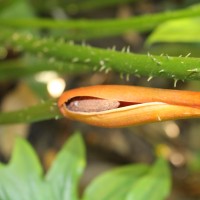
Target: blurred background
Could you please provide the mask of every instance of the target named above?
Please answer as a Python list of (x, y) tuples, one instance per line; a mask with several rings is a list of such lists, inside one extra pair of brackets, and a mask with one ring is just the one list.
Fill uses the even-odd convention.
[[(0, 125), (0, 158), (1, 162), (8, 162), (11, 154), (16, 134), (27, 138), (34, 147), (37, 152), (44, 167), (45, 171), (49, 168), (57, 153), (64, 143), (74, 131), (80, 130), (84, 138), (87, 149), (87, 167), (80, 183), (80, 191), (82, 191), (94, 177), (101, 173), (114, 167), (132, 163), (152, 163), (158, 154), (164, 156), (170, 163), (173, 176), (173, 186), (172, 193), (168, 200), (191, 200), (200, 199), (200, 124), (198, 119), (173, 121), (144, 125), (135, 127), (116, 129), (108, 129), (95, 127), (65, 119), (57, 120), (54, 119), (30, 124)], [(49, 71), (40, 73), (28, 78), (15, 79), (11, 80), (0, 80), (0, 111), (3, 112), (10, 110), (15, 110), (29, 106), (50, 98), (57, 98), (66, 90), (77, 87), (101, 84), (119, 84), (166, 88), (170, 89), (174, 87), (174, 80), (162, 78), (154, 78), (149, 81), (147, 77), (127, 76), (114, 72), (107, 73), (98, 71), (77, 73), (78, 74), (59, 74), (53, 71)], [(125, 18), (141, 15), (184, 8), (199, 2), (198, 0), (172, 0), (168, 1), (162, 0), (145, 0), (141, 1), (137, 0), (128, 0), (124, 1), (114, 0), (101, 1), (97, 2), (90, 0), (31, 0), (25, 2), (36, 16), (41, 18), (68, 19), (79, 19), (83, 18), (90, 19)], [(153, 32), (138, 33), (133, 31), (119, 36), (115, 36), (79, 41), (78, 44), (84, 42), (92, 46), (103, 48), (112, 48), (114, 45), (117, 50), (121, 51), (123, 47), (129, 46), (131, 52), (148, 54), (147, 52), (158, 55), (163, 53), (173, 56), (186, 55), (190, 52), (192, 57), (199, 57), (200, 47), (199, 43), (189, 42), (154, 42), (149, 45), (145, 43)], [(16, 52), (12, 49), (4, 49), (0, 45), (0, 56), (1, 62), (12, 60), (20, 57), (22, 55)], [(176, 89), (185, 90), (200, 90), (200, 85), (198, 81), (189, 81), (185, 82), (179, 81), (176, 84)], [(1, 9), (7, 8), (17, 1), (1, 1), (0, 5)], [(48, 30), (40, 30), (40, 34), (44, 35), (48, 35)], [(23, 8), (19, 6), (17, 12), (26, 12)]]

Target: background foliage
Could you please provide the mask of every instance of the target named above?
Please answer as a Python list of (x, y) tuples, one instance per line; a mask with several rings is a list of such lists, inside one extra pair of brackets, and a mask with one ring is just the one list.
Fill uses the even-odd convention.
[[(4, 200), (17, 199), (66, 199), (128, 199), (177, 199), (186, 200), (199, 198), (199, 171), (200, 167), (199, 150), (199, 123), (195, 120), (162, 123), (124, 129), (109, 130), (92, 127), (62, 119), (57, 106), (57, 99), (52, 97), (47, 89), (50, 81), (56, 78), (66, 83), (66, 89), (87, 85), (104, 84), (120, 84), (139, 85), (155, 87), (199, 90), (200, 68), (199, 48), (200, 34), (199, 24), (200, 6), (198, 1), (145, 1), (129, 0), (123, 1), (117, 0), (85, 1), (73, 0), (46, 0), (42, 1), (8, 0), (0, 2), (0, 110), (0, 160), (5, 161), (0, 164), (0, 198)], [(38, 156), (28, 142), (21, 138), (17, 138), (15, 147), (10, 162), (9, 159), (16, 132), (20, 133), (29, 140), (32, 146), (36, 149)], [(77, 133), (67, 140), (77, 127), (81, 130), (81, 134)], [(88, 156), (86, 168), (86, 151)], [(46, 82), (44, 76), (49, 75)], [(62, 145), (62, 150), (56, 155)]]

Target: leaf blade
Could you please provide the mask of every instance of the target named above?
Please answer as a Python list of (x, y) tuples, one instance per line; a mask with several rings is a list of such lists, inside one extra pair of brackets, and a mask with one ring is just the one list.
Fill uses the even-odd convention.
[(145, 199), (152, 200), (164, 200), (169, 194), (171, 185), (169, 168), (166, 161), (160, 157), (152, 167), (148, 174), (147, 174), (134, 184), (132, 189), (127, 196), (126, 200), (147, 200)]
[(46, 181), (49, 183), (52, 190), (56, 199), (61, 200), (67, 199), (74, 200), (78, 199), (77, 194), (78, 181), (82, 173), (85, 166), (85, 151), (83, 142), (81, 137), (80, 134), (76, 133), (64, 146), (58, 155), (52, 166), (48, 172), (46, 176)]
[(139, 164), (137, 165), (131, 165), (114, 169), (101, 175), (94, 180), (88, 187), (85, 192), (83, 198), (83, 200), (111, 200), (109, 199), (121, 200), (125, 199), (127, 193), (131, 187), (134, 181), (135, 181), (141, 176), (148, 170), (148, 166)]
[(200, 22), (200, 18), (185, 18), (187, 19), (174, 20), (168, 21), (162, 24), (156, 29), (154, 31), (149, 37), (146, 43), (149, 46), (155, 43), (162, 42), (174, 42), (179, 43), (177, 42), (184, 43), (199, 43), (200, 41), (200, 28), (199, 24)]
[(11, 200), (13, 199), (18, 200), (27, 200), (25, 199), (34, 200), (42, 200), (46, 196), (43, 190), (42, 179), (43, 171), (38, 158), (35, 152), (31, 146), (26, 140), (21, 138), (17, 138), (10, 163), (1, 167), (0, 170), (0, 199)]

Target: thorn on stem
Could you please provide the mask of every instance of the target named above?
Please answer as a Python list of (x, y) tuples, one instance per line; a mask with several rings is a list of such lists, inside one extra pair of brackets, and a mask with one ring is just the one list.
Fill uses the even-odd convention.
[(149, 76), (147, 80), (149, 82), (151, 79), (152, 81), (153, 76)]
[(188, 53), (185, 57), (189, 57), (191, 54), (192, 53)]
[(178, 79), (174, 79), (174, 87), (176, 87), (178, 82)]
[(130, 79), (130, 75), (128, 73), (126, 76), (126, 81), (128, 82)]

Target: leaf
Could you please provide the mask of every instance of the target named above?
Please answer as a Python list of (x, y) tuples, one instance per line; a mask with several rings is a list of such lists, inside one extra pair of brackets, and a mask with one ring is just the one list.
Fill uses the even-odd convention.
[(16, 137), (16, 142), (12, 157), (9, 165), (10, 169), (17, 171), (18, 175), (20, 173), (21, 175), (26, 176), (30, 174), (30, 170), (31, 172), (31, 176), (42, 176), (43, 172), (41, 165), (37, 156), (34, 150), (29, 143), (25, 140), (19, 137), (17, 139)]
[(16, 143), (11, 161), (10, 161), (9, 165), (1, 165), (0, 172), (0, 199), (7, 200), (28, 200), (26, 199), (33, 200), (42, 200), (45, 196), (42, 195), (42, 186), (41, 188), (42, 169), (36, 154), (31, 146), (25, 140), (21, 138), (17, 138)]
[(124, 200), (127, 194), (135, 181), (136, 181), (149, 170), (148, 166), (140, 164), (136, 164), (138, 165), (131, 165), (123, 167), (118, 168), (105, 173), (96, 178), (93, 182), (89, 185), (84, 194), (83, 200), (112, 200), (110, 199), (119, 200)]
[(161, 158), (157, 160), (157, 161), (148, 173), (134, 184), (132, 189), (127, 196), (126, 200), (163, 200), (169, 195), (171, 186), (170, 175), (170, 173), (169, 168), (167, 162), (163, 159)]
[(85, 151), (83, 141), (80, 135), (80, 134), (77, 133), (67, 142), (59, 153), (51, 168), (48, 172), (48, 173), (46, 177), (46, 181), (48, 181), (51, 187), (51, 191), (52, 191), (55, 198), (55, 199), (62, 200), (74, 200), (78, 199), (77, 194), (78, 182), (83, 171), (85, 166)]
[(0, 17), (1, 18), (5, 18), (3, 19), (11, 18), (15, 18), (13, 19), (20, 18), (32, 18), (34, 15), (33, 10), (30, 5), (28, 1), (24, 0), (16, 0), (14, 1), (7, 6), (2, 12), (1, 10)]
[(200, 19), (199, 17), (197, 18), (187, 18), (178, 20), (168, 21), (162, 24), (151, 34), (146, 43), (148, 45), (152, 45), (153, 43), (164, 42), (174, 42), (195, 43), (200, 42)]
[(79, 134), (75, 134), (64, 146), (58, 155), (52, 167), (45, 178), (44, 178), (42, 169), (37, 156), (30, 144), (25, 140), (17, 137), (16, 143), (11, 161), (8, 165), (0, 164), (0, 200), (45, 200), (43, 199), (52, 200), (70, 200), (77, 199), (77, 195), (78, 181), (85, 165), (85, 155), (84, 144)]

